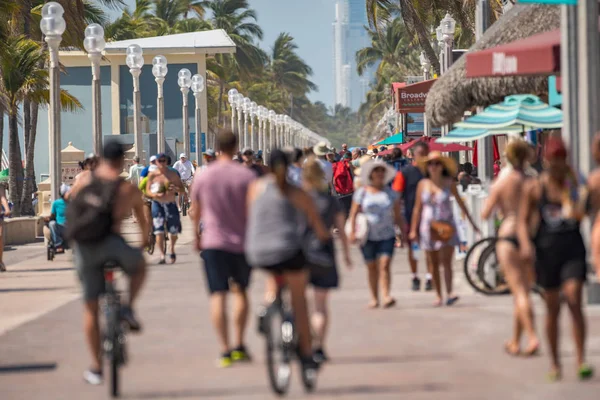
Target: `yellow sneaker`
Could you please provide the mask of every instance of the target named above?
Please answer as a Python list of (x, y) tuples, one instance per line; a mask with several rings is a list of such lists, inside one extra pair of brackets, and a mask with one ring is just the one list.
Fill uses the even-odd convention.
[(237, 362), (247, 362), (251, 361), (251, 357), (250, 356), (246, 350), (245, 347), (240, 347), (236, 349), (231, 351), (231, 357), (232, 361)]
[(217, 364), (219, 368), (226, 368), (231, 367), (233, 363), (232, 358), (230, 353), (226, 354), (221, 355), (217, 361)]

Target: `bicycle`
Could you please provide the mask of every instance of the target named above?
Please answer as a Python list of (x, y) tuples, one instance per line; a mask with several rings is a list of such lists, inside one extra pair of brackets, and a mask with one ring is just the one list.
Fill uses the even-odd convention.
[[(146, 248), (147, 253), (151, 256), (154, 252), (156, 243), (156, 236), (154, 232), (152, 225), (151, 227), (148, 239), (148, 244)], [(164, 224), (165, 239), (163, 242), (163, 253), (167, 254), (166, 253), (167, 249), (168, 234), (166, 234), (167, 230), (166, 218)]]
[[(298, 336), (294, 322), (291, 305), (290, 296), (281, 275), (276, 275), (277, 289), (275, 300), (259, 312), (259, 322), (258, 327), (259, 333), (265, 336), (266, 347), (267, 370), (271, 387), (277, 395), (282, 396), (288, 392), (291, 378), (291, 363), (298, 350)], [(311, 392), (315, 389), (316, 376), (306, 376), (302, 373), (302, 381), (306, 391)]]
[(190, 205), (189, 203), (189, 199), (187, 195), (190, 186), (192, 181), (192, 177), (191, 177), (185, 181), (182, 181), (182, 182), (184, 186), (184, 192), (182, 193), (178, 193), (178, 202), (179, 208), (182, 214), (182, 216), (186, 216)]
[(113, 261), (104, 265), (105, 288), (105, 292), (103, 296), (103, 309), (105, 317), (105, 324), (103, 334), (103, 347), (104, 353), (110, 364), (110, 384), (109, 388), (111, 397), (119, 397), (119, 368), (127, 363), (126, 343), (126, 335), (127, 325), (122, 316), (122, 308), (120, 299), (120, 295), (116, 288), (114, 274), (118, 266)]

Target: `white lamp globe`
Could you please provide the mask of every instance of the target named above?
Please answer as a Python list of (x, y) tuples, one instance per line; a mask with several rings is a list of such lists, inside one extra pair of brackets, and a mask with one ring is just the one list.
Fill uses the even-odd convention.
[(191, 86), (191, 79), (192, 75), (189, 69), (183, 68), (178, 73), (178, 85), (182, 88), (190, 88)]
[(194, 94), (195, 93), (201, 93), (204, 89), (204, 79), (201, 75), (197, 74), (196, 74), (192, 76), (191, 81), (191, 88)]
[(268, 117), (271, 122), (275, 122), (274, 121), (276, 118), (276, 114), (274, 110), (269, 110), (268, 113)]
[(136, 44), (132, 44), (126, 49), (126, 53), (129, 57), (129, 55), (138, 56), (143, 56), (143, 52), (142, 48), (138, 45)]
[(168, 64), (167, 58), (165, 56), (161, 55), (158, 55), (154, 57), (152, 61), (153, 66), (159, 65), (162, 66), (167, 66)]
[(129, 68), (132, 69), (140, 69), (143, 67), (144, 63), (144, 58), (141, 56), (131, 54), (126, 56), (126, 63)]
[(105, 49), (106, 43), (104, 37), (104, 30), (102, 26), (96, 23), (92, 23), (85, 30), (84, 49), (89, 53), (101, 53)]
[(40, 22), (40, 28), (43, 34), (47, 36), (61, 36), (64, 32), (66, 28), (66, 24), (63, 17), (64, 11), (63, 7), (57, 2), (49, 2), (44, 5), (42, 9), (42, 19)]
[(233, 88), (228, 91), (228, 100), (230, 104), (233, 104), (235, 100), (235, 97), (238, 93), (237, 89)]
[(153, 65), (152, 70), (152, 74), (153, 74), (155, 78), (165, 78), (168, 72), (168, 67), (165, 65)]
[(444, 36), (448, 36), (451, 38), (453, 38), (455, 31), (456, 26), (456, 22), (448, 12), (441, 22), (441, 24), (442, 32)]

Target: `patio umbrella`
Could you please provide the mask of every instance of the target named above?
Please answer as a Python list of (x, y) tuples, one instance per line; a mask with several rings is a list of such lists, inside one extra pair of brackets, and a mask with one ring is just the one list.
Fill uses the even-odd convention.
[(400, 146), (403, 152), (404, 152), (412, 147), (417, 143), (421, 141), (426, 142), (429, 146), (430, 151), (448, 152), (469, 151), (473, 150), (473, 148), (456, 143), (451, 143), (447, 144), (440, 142), (441, 138), (435, 139), (431, 137), (422, 137), (418, 139), (404, 144)]
[(1, 171), (0, 172), (0, 181), (3, 181), (8, 180), (9, 176), (9, 170), (8, 168)]
[(375, 144), (378, 146), (383, 145), (387, 145), (402, 144), (403, 142), (403, 134), (401, 131), (400, 133), (396, 134), (385, 139)]
[(494, 134), (513, 133), (524, 132), (536, 129), (550, 129), (562, 127), (563, 118), (562, 111), (543, 102), (536, 96), (530, 95), (512, 95), (505, 98), (504, 102), (488, 107), (482, 112), (463, 121), (455, 124), (457, 128), (444, 137), (440, 139), (440, 143), (454, 143), (474, 140)]

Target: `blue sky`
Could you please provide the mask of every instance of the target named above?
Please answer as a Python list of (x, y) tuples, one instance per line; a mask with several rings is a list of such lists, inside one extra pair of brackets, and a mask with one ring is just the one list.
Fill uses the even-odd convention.
[[(313, 93), (309, 96), (313, 101), (318, 100), (322, 101), (329, 106), (333, 105), (334, 97), (333, 68), (333, 31), (332, 24), (335, 17), (334, 0), (249, 0), (250, 5), (258, 13), (258, 22), (264, 32), (264, 39), (260, 46), (268, 52), (280, 32), (288, 32), (295, 38), (298, 45), (298, 52), (314, 70), (313, 80), (319, 88), (318, 92)], [(133, 8), (135, 0), (126, 0), (127, 4)], [(110, 12), (115, 18), (120, 13)]]

